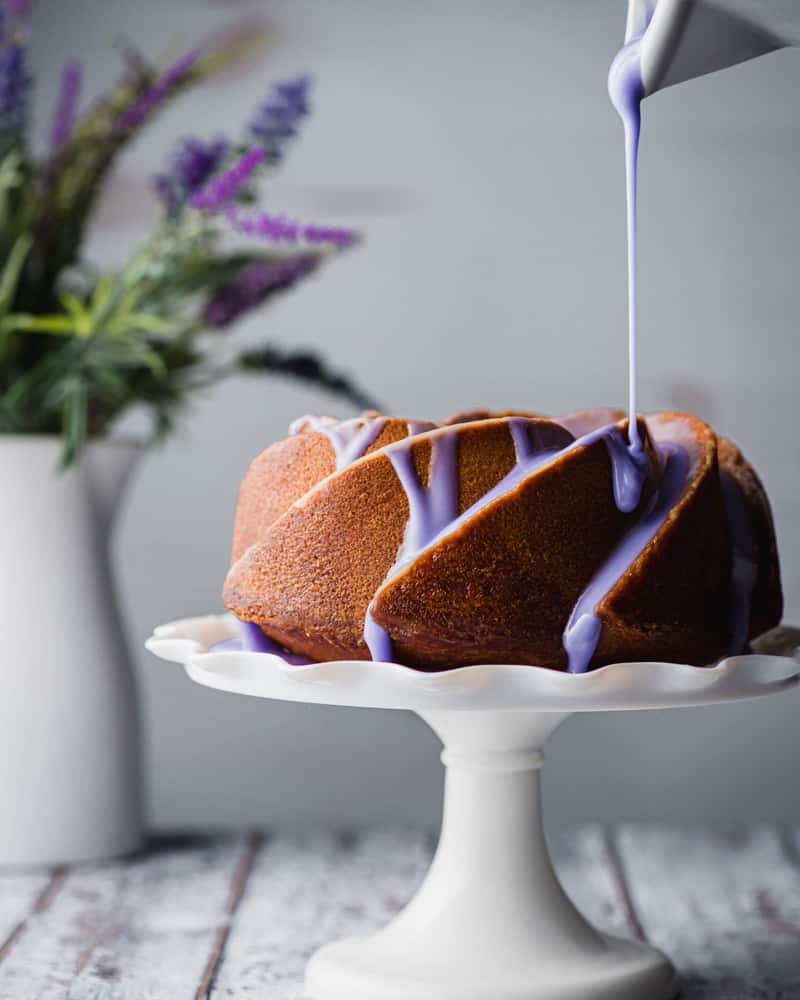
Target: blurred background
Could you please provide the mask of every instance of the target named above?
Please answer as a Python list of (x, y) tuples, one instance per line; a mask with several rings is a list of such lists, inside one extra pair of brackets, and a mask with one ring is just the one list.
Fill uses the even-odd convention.
[[(606, 73), (624, 33), (625, 0), (382, 0), (136, 0), (61, 0), (36, 6), (33, 54), (38, 107), (49, 109), (64, 58), (84, 60), (87, 94), (110, 81), (119, 63), (109, 44), (125, 37), (150, 53), (180, 51), (232, 19), (259, 14), (271, 25), (270, 46), (259, 63), (202, 86), (168, 109), (122, 161), (99, 215), (89, 250), (105, 263), (121, 262), (156, 210), (149, 177), (181, 135), (212, 135), (248, 117), (273, 80), (307, 71), (314, 75), (313, 113), (266, 202), (299, 217), (357, 227), (367, 240), (250, 322), (244, 335), (286, 346), (319, 348), (400, 416), (439, 418), (467, 406), (518, 407), (551, 412), (624, 403), (626, 396), (623, 132), (606, 95)], [(156, 828), (266, 824), (283, 828), (391, 823), (434, 824), (439, 817), (441, 777), (435, 737), (411, 715), (263, 702), (210, 692), (144, 651), (142, 643), (157, 622), (219, 610), (237, 488), (248, 462), (304, 412), (347, 412), (324, 395), (274, 378), (233, 381), (194, 404), (179, 434), (142, 461), (116, 529), (115, 561), (144, 710), (150, 821)], [(800, 117), (796, 96), (800, 56), (789, 50), (655, 95), (645, 105), (640, 202), (641, 401), (644, 409), (690, 409), (736, 440), (762, 475), (773, 503), (782, 556), (787, 622), (800, 620), (800, 549), (796, 420), (799, 283), (796, 277), (800, 200), (796, 196)], [(574, 718), (554, 737), (546, 779), (549, 823), (649, 819), (719, 823), (800, 819), (796, 772), (798, 692), (784, 697), (712, 708)]]

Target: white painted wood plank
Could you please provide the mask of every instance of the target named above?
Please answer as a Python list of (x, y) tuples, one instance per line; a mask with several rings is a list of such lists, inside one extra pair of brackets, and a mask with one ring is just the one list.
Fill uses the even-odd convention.
[(617, 841), (622, 864), (629, 881), (631, 898), (647, 938), (670, 956), (681, 973), (684, 1000), (747, 1000), (751, 998), (787, 1000), (800, 998), (800, 871), (787, 854), (776, 832), (768, 829), (756, 829), (736, 839), (684, 831), (627, 827), (619, 832)]
[(174, 844), (130, 861), (72, 870), (49, 908), (33, 918), (0, 967), (0, 1000), (179, 1000), (194, 997), (214, 948), (229, 919), (229, 902), (235, 874), (249, 848), (242, 837), (189, 845)]
[(10, 948), (21, 930), (27, 918), (31, 916), (37, 904), (54, 879), (54, 874), (50, 871), (6, 873), (0, 875), (0, 955)]
[[(123, 863), (77, 870), (51, 883), (47, 874), (0, 876), (0, 928), (15, 936), (0, 965), (0, 1000), (225, 1000), (264, 997), (273, 1000), (300, 1000), (305, 961), (320, 944), (346, 935), (366, 932), (387, 922), (412, 895), (428, 867), (433, 849), (429, 838), (419, 833), (373, 833), (345, 841), (331, 835), (267, 842), (258, 853), (240, 837), (187, 846), (174, 844), (150, 856)], [(630, 828), (611, 838), (595, 826), (553, 839), (554, 860), (565, 888), (588, 919), (606, 931), (630, 936), (640, 930), (674, 959), (683, 974), (683, 1000), (800, 1000), (800, 833), (794, 834), (798, 855), (791, 858), (775, 831), (757, 829), (736, 841), (683, 831)]]
[(278, 840), (266, 844), (256, 860), (245, 894), (234, 920), (221, 967), (211, 993), (211, 1000), (236, 1000), (247, 997), (263, 997), (272, 1000), (296, 1000), (303, 996), (302, 984), (305, 965), (312, 952), (328, 941), (373, 930), (385, 924), (406, 902), (418, 886), (431, 861), (432, 842), (421, 833), (374, 832), (344, 843), (333, 835), (318, 835), (292, 841)]
[(608, 835), (600, 826), (592, 826), (562, 834), (552, 839), (551, 850), (556, 871), (565, 890), (576, 906), (593, 925), (608, 933), (625, 937), (638, 936), (638, 928), (632, 918), (626, 896), (617, 871), (616, 860), (609, 851)]

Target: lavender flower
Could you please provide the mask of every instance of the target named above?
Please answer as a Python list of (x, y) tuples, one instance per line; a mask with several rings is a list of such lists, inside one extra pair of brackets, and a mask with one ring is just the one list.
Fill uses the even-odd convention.
[(307, 224), (302, 229), (302, 236), (305, 241), (312, 244), (332, 243), (341, 249), (351, 245), (358, 239), (355, 231), (339, 227), (328, 227), (311, 224)]
[(20, 133), (24, 130), (27, 121), (31, 79), (27, 69), (25, 48), (15, 44), (7, 44), (0, 47), (0, 131)]
[(288, 287), (315, 269), (319, 259), (312, 255), (303, 255), (280, 261), (256, 261), (247, 266), (235, 280), (219, 288), (204, 308), (203, 319), (207, 326), (217, 328), (226, 327), (244, 313), (261, 304), (268, 295)]
[(81, 86), (82, 76), (82, 68), (79, 62), (68, 62), (62, 72), (60, 93), (51, 129), (51, 149), (55, 151), (65, 144), (69, 139), (72, 133)]
[(229, 169), (213, 180), (202, 190), (195, 192), (190, 199), (190, 206), (196, 209), (208, 211), (217, 211), (225, 207), (235, 195), (246, 183), (255, 170), (259, 167), (267, 155), (263, 149), (251, 149), (246, 153)]
[(32, 0), (6, 0), (6, 11), (13, 17), (23, 17), (29, 12)]
[(199, 53), (194, 50), (185, 55), (164, 72), (160, 79), (146, 92), (121, 114), (117, 122), (118, 127), (125, 130), (129, 130), (138, 127), (149, 113), (168, 96), (173, 89), (184, 79), (191, 70), (198, 58)]
[(354, 231), (339, 227), (326, 227), (314, 224), (305, 224), (289, 220), (282, 216), (276, 216), (264, 213), (244, 217), (231, 206), (226, 214), (231, 225), (240, 234), (264, 238), (273, 243), (295, 243), (299, 241), (311, 244), (321, 244), (330, 243), (341, 249), (354, 243), (358, 237)]
[(308, 92), (312, 81), (309, 76), (302, 76), (293, 80), (282, 82), (275, 85), (269, 98), (258, 110), (249, 126), (249, 132), (252, 137), (264, 150), (271, 163), (280, 159), (288, 142), (297, 134), (299, 123), (309, 112)]
[(168, 172), (155, 177), (155, 187), (169, 217), (174, 218), (179, 208), (188, 197), (200, 190), (218, 168), (228, 151), (228, 143), (222, 138), (206, 142), (190, 137), (183, 140), (174, 155)]

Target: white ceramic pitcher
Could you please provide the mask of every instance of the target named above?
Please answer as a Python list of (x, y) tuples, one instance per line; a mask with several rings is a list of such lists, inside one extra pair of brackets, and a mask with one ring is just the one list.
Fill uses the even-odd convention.
[(78, 467), (58, 472), (61, 442), (57, 437), (0, 435), (0, 798), (0, 865), (27, 866), (105, 858), (130, 852), (140, 846), (142, 833), (137, 702), (115, 598), (108, 548), (113, 511), (138, 451), (135, 446), (102, 442), (89, 445)]
[(800, 43), (800, 0), (629, 0), (626, 30), (626, 42), (640, 36), (648, 22), (641, 49), (641, 72), (646, 95), (668, 86), (737, 64), (779, 49)]

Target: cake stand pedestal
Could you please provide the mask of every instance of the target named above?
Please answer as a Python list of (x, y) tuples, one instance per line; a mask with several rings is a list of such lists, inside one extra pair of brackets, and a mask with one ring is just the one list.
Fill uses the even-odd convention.
[(539, 779), (545, 741), (568, 715), (577, 712), (699, 705), (772, 693), (796, 685), (800, 664), (784, 656), (757, 654), (731, 658), (710, 669), (663, 663), (617, 664), (577, 677), (528, 666), (486, 665), (428, 674), (397, 665), (359, 661), (291, 666), (278, 656), (235, 649), (236, 623), (226, 615), (180, 621), (157, 629), (147, 645), (157, 656), (182, 663), (193, 680), (210, 687), (251, 696), (335, 705), (415, 710), (441, 738), (446, 772), (443, 827), (432, 867), (415, 897), (389, 925), (373, 935), (327, 944), (312, 957), (307, 970), (307, 992), (319, 1000), (667, 1000), (678, 989), (669, 959), (648, 945), (607, 936), (589, 925), (568, 899), (554, 874), (543, 835)]

